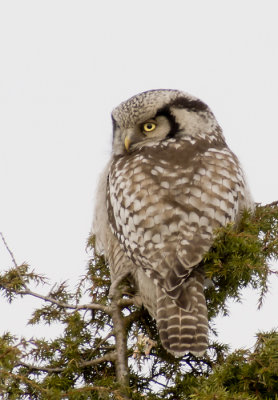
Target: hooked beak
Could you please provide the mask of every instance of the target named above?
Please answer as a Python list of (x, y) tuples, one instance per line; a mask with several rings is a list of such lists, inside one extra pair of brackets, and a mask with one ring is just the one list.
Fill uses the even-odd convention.
[(126, 136), (124, 142), (125, 148), (128, 152), (130, 145), (131, 141), (129, 137), (130, 136)]

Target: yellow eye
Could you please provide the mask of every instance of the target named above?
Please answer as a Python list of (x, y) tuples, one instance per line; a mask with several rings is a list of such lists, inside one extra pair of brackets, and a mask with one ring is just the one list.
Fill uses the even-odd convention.
[(152, 122), (148, 122), (144, 124), (143, 127), (144, 132), (147, 133), (154, 131), (156, 128), (156, 123)]

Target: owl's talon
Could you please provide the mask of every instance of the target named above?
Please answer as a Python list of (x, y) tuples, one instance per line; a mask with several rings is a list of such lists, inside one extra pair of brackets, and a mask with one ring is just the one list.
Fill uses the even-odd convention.
[(123, 272), (112, 282), (109, 290), (109, 294), (108, 296), (110, 299), (115, 298), (118, 294), (119, 292), (118, 287), (119, 285), (123, 280), (125, 278), (129, 275), (129, 272)]

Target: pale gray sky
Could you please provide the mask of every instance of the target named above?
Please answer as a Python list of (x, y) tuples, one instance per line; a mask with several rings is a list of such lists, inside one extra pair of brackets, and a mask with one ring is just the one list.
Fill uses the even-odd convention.
[[(71, 285), (84, 273), (88, 257), (85, 251), (85, 243), (90, 229), (94, 194), (98, 174), (109, 156), (111, 135), (110, 111), (120, 102), (141, 91), (157, 88), (172, 88), (184, 90), (200, 98), (209, 104), (223, 128), (228, 143), (239, 157), (245, 169), (255, 201), (265, 203), (278, 200), (277, 168), (278, 42), (277, 1), (171, 0), (141, 0), (137, 2), (128, 0), (77, 1), (67, 0), (1, 0), (0, 5), (0, 188), (0, 227), (19, 263), (26, 260), (38, 271), (50, 277), (53, 282), (68, 279)], [(245, 292), (243, 305), (233, 305), (231, 317), (218, 320), (219, 340), (230, 342), (234, 346), (247, 346), (253, 343), (254, 332), (278, 326), (276, 307), (278, 299), (278, 283), (273, 281), (271, 294), (260, 312), (256, 311), (256, 299), (250, 291)], [(40, 303), (30, 300), (18, 301), (10, 307), (0, 298), (1, 306), (5, 317), (0, 330), (10, 329), (18, 334), (34, 332), (40, 334), (42, 329), (26, 328), (25, 323), (29, 310)], [(5, 269), (11, 262), (4, 248), (0, 244), (0, 268)], [(47, 334), (47, 328), (43, 328), (43, 335)]]

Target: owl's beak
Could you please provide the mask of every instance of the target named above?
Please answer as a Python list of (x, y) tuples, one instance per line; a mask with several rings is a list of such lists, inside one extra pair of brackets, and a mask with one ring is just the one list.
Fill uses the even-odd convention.
[(126, 135), (124, 142), (125, 148), (128, 152), (130, 145), (131, 141), (129, 137), (127, 136)]

